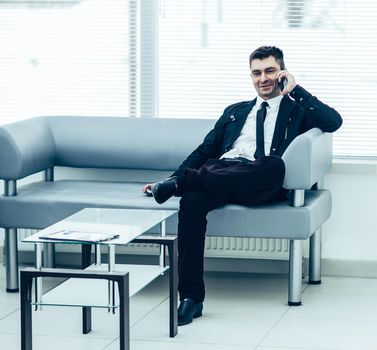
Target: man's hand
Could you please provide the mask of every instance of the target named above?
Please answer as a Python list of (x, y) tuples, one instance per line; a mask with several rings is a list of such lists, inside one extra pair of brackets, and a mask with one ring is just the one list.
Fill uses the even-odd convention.
[(146, 195), (151, 196), (152, 196), (152, 188), (153, 184), (147, 184), (143, 187), (143, 191)]
[(281, 95), (286, 95), (288, 94), (295, 88), (297, 84), (293, 75), (287, 71), (285, 70), (281, 70), (278, 74), (278, 82), (280, 82), (284, 77), (287, 81), (286, 85), (284, 88), (281, 92)]

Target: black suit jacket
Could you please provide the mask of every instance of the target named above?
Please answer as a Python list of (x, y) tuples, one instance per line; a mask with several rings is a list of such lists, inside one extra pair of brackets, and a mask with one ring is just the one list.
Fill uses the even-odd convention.
[[(297, 85), (290, 94), (290, 97), (284, 96), (280, 104), (271, 146), (270, 151), (270, 155), (282, 156), (285, 150), (295, 137), (303, 133), (312, 128), (318, 127), (325, 132), (333, 132), (339, 128), (342, 123), (342, 119), (338, 112), (320, 101), (299, 85)], [(186, 168), (197, 169), (201, 167), (209, 158), (218, 159), (226, 152), (230, 150), (232, 145), (238, 137), (252, 108), (256, 104), (256, 99), (238, 103), (229, 106), (224, 110), (223, 114), (216, 123), (214, 127), (207, 135), (199, 146), (190, 154), (173, 175), (176, 176), (183, 175)]]

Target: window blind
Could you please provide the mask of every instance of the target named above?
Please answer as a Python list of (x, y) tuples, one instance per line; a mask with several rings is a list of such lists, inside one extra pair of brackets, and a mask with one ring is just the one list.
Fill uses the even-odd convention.
[(352, 1), (348, 0), (261, 0), (257, 1), (235, 0), (195, 0), (189, 1), (161, 0), (159, 24), (159, 116), (168, 117), (218, 118), (228, 104), (254, 98), (255, 92), (249, 75), (248, 56), (259, 45), (276, 45), (284, 51), (287, 69), (295, 76), (297, 82), (324, 102), (337, 109), (344, 119), (343, 127), (334, 134), (334, 155), (338, 157), (377, 157), (377, 120), (374, 109), (377, 86), (377, 66), (374, 61), (377, 51), (377, 3), (367, 0)]
[[(334, 136), (334, 154), (339, 157), (377, 157), (377, 120), (374, 116), (373, 103), (377, 82), (377, 68), (373, 61), (377, 50), (377, 4), (368, 0), (353, 1), (349, 0), (192, 0), (188, 1), (170, 0), (156, 0), (159, 4), (159, 23), (156, 31), (158, 50), (158, 75), (150, 73), (140, 57), (140, 34), (144, 30), (139, 19), (139, 0), (0, 0), (0, 91), (2, 99), (0, 106), (0, 124), (39, 115), (58, 114), (120, 116), (139, 116), (143, 100), (138, 87), (149, 75), (158, 82), (149, 99), (158, 98), (159, 117), (218, 118), (228, 104), (252, 98), (256, 95), (249, 76), (248, 59), (250, 52), (260, 45), (276, 45), (284, 50), (287, 68), (295, 75), (297, 82), (326, 103), (336, 108), (344, 118), (344, 125)], [(149, 25), (146, 36), (153, 36)]]
[(131, 30), (128, 19), (129, 7), (128, 0), (63, 0), (35, 1), (9, 0), (0, 2), (0, 93), (1, 97), (0, 110), (0, 124), (39, 115), (55, 115), (128, 116), (130, 108), (130, 91), (129, 76), (134, 68), (129, 66), (130, 52), (134, 53), (129, 46), (130, 40), (137, 34)]

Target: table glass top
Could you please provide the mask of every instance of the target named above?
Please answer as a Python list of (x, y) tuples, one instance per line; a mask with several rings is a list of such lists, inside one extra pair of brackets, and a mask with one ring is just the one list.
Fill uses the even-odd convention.
[(67, 243), (71, 244), (75, 243), (80, 244), (84, 242), (64, 241), (53, 241), (49, 239), (39, 238), (42, 236), (63, 230), (96, 233), (109, 233), (119, 235), (118, 237), (110, 240), (99, 242), (95, 244), (112, 245), (123, 245), (128, 243), (153, 227), (157, 225), (176, 213), (176, 210), (152, 210), (130, 209), (86, 208), (42, 230), (35, 234), (25, 238), (21, 242), (40, 243)]

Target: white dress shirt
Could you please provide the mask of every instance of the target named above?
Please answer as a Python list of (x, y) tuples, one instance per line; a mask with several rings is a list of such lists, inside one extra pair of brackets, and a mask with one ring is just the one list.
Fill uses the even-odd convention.
[(265, 101), (268, 103), (267, 112), (264, 124), (264, 129), (265, 151), (266, 156), (270, 154), (270, 150), (274, 131), (278, 113), (281, 100), (282, 100), (283, 96), (278, 96), (268, 100), (264, 100), (258, 96), (256, 103), (250, 112), (247, 118), (238, 138), (233, 144), (231, 149), (227, 152), (223, 154), (220, 158), (231, 158), (242, 157), (251, 160), (255, 160), (254, 155), (256, 148), (256, 115), (261, 104)]

